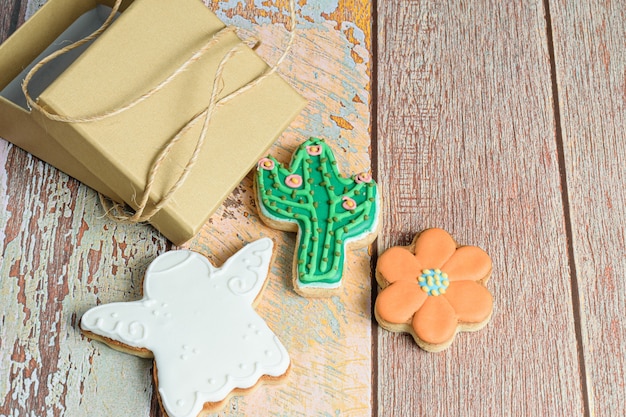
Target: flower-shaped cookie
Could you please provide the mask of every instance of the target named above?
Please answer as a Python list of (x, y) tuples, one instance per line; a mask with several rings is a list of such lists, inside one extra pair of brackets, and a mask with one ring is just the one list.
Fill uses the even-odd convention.
[(492, 269), (491, 258), (481, 249), (474, 246), (459, 246), (447, 232), (441, 229), (427, 229), (417, 236), (409, 247), (391, 247), (379, 257), (376, 270), (376, 278), (382, 289), (377, 298), (375, 306), (375, 316), (381, 327), (391, 331), (410, 333), (421, 348), (428, 351), (435, 352), (443, 350), (450, 345), (458, 331), (475, 331), (485, 326), (491, 317), (493, 302), (491, 294), (483, 284), (488, 280)]

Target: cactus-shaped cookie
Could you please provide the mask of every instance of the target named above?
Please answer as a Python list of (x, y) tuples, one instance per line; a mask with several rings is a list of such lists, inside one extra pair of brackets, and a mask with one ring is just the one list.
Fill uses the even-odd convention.
[(341, 285), (343, 268), (347, 248), (365, 246), (375, 239), (379, 224), (378, 215), (380, 205), (379, 196), (376, 184), (369, 173), (363, 173), (347, 178), (339, 173), (336, 160), (330, 147), (321, 139), (311, 138), (296, 149), (289, 167), (283, 166), (272, 157), (263, 158), (259, 161), (255, 184), (258, 205), (261, 216), (268, 225), (283, 230), (298, 231), (297, 247), (294, 259), (294, 285), (297, 292), (306, 296), (328, 296)]

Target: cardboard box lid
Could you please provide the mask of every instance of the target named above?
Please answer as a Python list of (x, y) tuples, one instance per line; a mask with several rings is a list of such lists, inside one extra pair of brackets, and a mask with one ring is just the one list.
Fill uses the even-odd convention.
[[(49, 45), (73, 22), (87, 11), (100, 6), (97, 0), (50, 0), (0, 45), (0, 117), (0, 136), (39, 158), (58, 168), (104, 194), (119, 200), (115, 192), (103, 183), (80, 162), (62, 148), (33, 120), (29, 111), (23, 107), (23, 96), (16, 99), (9, 94), (4, 94), (12, 80), (33, 61), (38, 61), (37, 56)], [(121, 9), (125, 8), (129, 2), (125, 2)], [(105, 3), (110, 0), (100, 0)]]
[[(59, 114), (77, 116), (96, 114), (124, 105), (152, 88), (171, 74), (225, 25), (199, 0), (136, 0), (98, 40), (38, 98), (41, 104)], [(157, 154), (188, 121), (207, 107), (217, 67), (223, 56), (241, 40), (234, 34), (229, 33), (186, 71), (150, 99), (119, 115), (97, 122), (68, 124), (51, 121), (39, 114), (38, 122), (53, 135), (59, 144), (78, 159), (85, 162), (90, 170), (129, 204), (135, 207), (145, 186), (149, 170)], [(213, 115), (203, 151), (186, 181), (164, 208), (151, 221), (163, 234), (175, 243), (182, 243), (193, 236), (305, 105), (304, 99), (275, 74), (220, 108)], [(190, 157), (200, 134), (201, 122), (188, 131), (163, 164), (151, 194), (151, 201), (158, 201), (178, 179)], [(267, 65), (249, 48), (244, 47), (225, 66), (223, 96), (254, 79), (267, 69)]]

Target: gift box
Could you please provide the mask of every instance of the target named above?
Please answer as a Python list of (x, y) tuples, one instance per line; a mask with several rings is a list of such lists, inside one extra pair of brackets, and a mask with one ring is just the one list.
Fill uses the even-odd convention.
[[(221, 30), (218, 40), (197, 60), (162, 88), (137, 105), (111, 117), (89, 122), (52, 121), (36, 109), (29, 110), (19, 86), (28, 68), (50, 52), (87, 35), (100, 26), (111, 11), (109, 0), (50, 0), (0, 47), (0, 136), (8, 140), (107, 196), (136, 208), (148, 180), (149, 172), (162, 149), (195, 117), (207, 109), (219, 65), (226, 54), (242, 42), (235, 33), (222, 31), (224, 25), (200, 0), (135, 0), (122, 6), (115, 22), (91, 43), (62, 56), (43, 67), (29, 84), (29, 92), (41, 106), (53, 113), (79, 118), (119, 108), (148, 92), (175, 72)], [(305, 105), (305, 100), (274, 72), (217, 108), (212, 113), (204, 144), (184, 183), (149, 221), (171, 241), (178, 245), (193, 237), (212, 214)], [(183, 173), (193, 153), (201, 133), (203, 117), (188, 129), (160, 164), (149, 197), (148, 210), (166, 194)], [(250, 47), (242, 46), (224, 65), (223, 75), (219, 82), (219, 97), (223, 97), (255, 80), (269, 68)]]

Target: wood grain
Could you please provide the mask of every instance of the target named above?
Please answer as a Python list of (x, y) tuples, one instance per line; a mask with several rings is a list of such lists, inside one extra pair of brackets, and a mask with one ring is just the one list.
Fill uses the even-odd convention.
[(575, 2), (549, 1), (553, 30), (564, 165), (570, 209), (568, 219), (571, 229), (571, 243), (580, 307), (580, 334), (584, 348), (584, 362), (586, 373), (586, 394), (588, 398), (590, 416), (626, 415), (626, 321), (623, 316), (626, 309), (626, 239), (625, 233), (626, 217), (626, 155), (624, 145), (624, 133), (626, 129), (626, 31), (626, 5), (622, 2)]
[[(103, 408), (117, 415), (146, 415), (145, 409), (150, 403), (150, 366), (134, 358), (122, 358), (83, 338), (78, 331), (77, 322), (86, 309), (99, 303), (140, 298), (143, 272), (149, 259), (165, 248), (166, 242), (147, 226), (120, 227), (103, 219), (96, 193), (54, 169), (13, 147), (7, 163), (6, 188), (12, 191), (4, 202), (2, 213), (2, 258), (0, 289), (3, 307), (2, 316), (0, 392), (0, 413), (8, 415), (31, 412), (41, 415), (101, 415)], [(133, 401), (108, 404), (107, 398), (125, 398), (120, 394), (133, 395)], [(128, 381), (126, 387), (116, 382), (124, 378)]]
[(420, 351), (409, 335), (392, 334), (381, 330), (378, 335), (378, 415), (410, 416), (423, 415), (582, 415), (584, 408), (576, 341), (566, 235), (555, 129), (545, 15), (541, 2), (462, 2), (409, 1), (378, 3), (378, 179), (388, 191), (384, 210), (387, 214), (378, 247), (379, 252), (392, 245), (406, 245), (417, 231), (436, 226), (449, 230), (460, 243), (483, 247), (494, 260), (494, 272), (487, 286), (495, 297), (495, 311), (490, 324), (478, 333), (460, 334), (450, 349), (437, 355)]
[(27, 2), (12, 0), (0, 0), (0, 11), (3, 11), (0, 15), (0, 42), (4, 41), (23, 21)]

